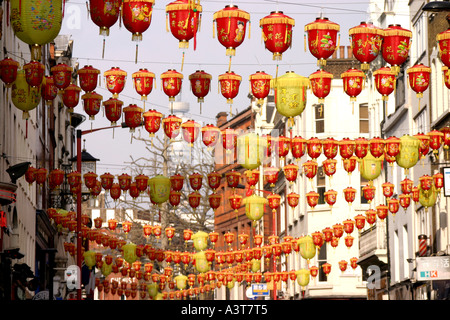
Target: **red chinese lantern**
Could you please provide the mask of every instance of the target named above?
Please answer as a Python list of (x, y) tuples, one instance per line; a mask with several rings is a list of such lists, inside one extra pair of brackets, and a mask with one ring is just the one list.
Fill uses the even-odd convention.
[(445, 135), (443, 135), (443, 139), (442, 143), (444, 144), (443, 148), (446, 150), (448, 150), (450, 146), (450, 127), (444, 127), (439, 130)]
[(219, 140), (220, 134), (220, 129), (215, 126), (211, 124), (208, 124), (201, 128), (202, 136), (202, 140), (203, 144), (207, 147), (208, 150), (211, 150), (216, 145)]
[(444, 187), (443, 173), (437, 173), (432, 176), (435, 188), (436, 188), (438, 192)]
[(400, 194), (399, 197), (399, 203), (405, 211), (409, 206), (411, 201), (411, 195), (409, 194)]
[(216, 232), (212, 232), (208, 234), (210, 240), (213, 245), (214, 247), (215, 245), (215, 244), (218, 240), (219, 234)]
[(181, 199), (181, 192), (172, 190), (170, 192), (169, 198), (169, 202), (173, 207), (177, 207), (180, 203)]
[(212, 77), (209, 73), (207, 73), (203, 70), (197, 70), (196, 72), (190, 75), (189, 76), (190, 83), (191, 85), (191, 89), (195, 97), (196, 96), (197, 97), (197, 101), (200, 105), (200, 114), (201, 112), (201, 107), (205, 97), (209, 92), (210, 90), (210, 85)]
[(337, 263), (339, 263), (339, 267), (341, 271), (341, 272), (345, 272), (347, 268), (348, 262), (346, 260), (342, 260)]
[(226, 129), (221, 131), (222, 143), (223, 148), (228, 152), (232, 152), (236, 147), (237, 143), (237, 131), (233, 129), (229, 128)]
[(382, 95), (382, 101), (388, 101), (388, 96), (395, 90), (396, 86), (396, 74), (391, 68), (387, 67), (381, 67), (373, 73), (375, 79), (375, 83), (377, 91)]
[(214, 193), (210, 195), (209, 194), (208, 198), (210, 206), (213, 210), (215, 210), (220, 207), (222, 199), (222, 197), (220, 194)]
[(331, 90), (331, 83), (333, 78), (333, 74), (322, 70), (318, 70), (309, 76), (312, 93), (318, 98), (318, 103), (323, 104), (325, 99), (329, 94)]
[(135, 132), (135, 128), (138, 127), (142, 124), (142, 117), (143, 109), (139, 107), (135, 104), (130, 104), (130, 105), (122, 109), (125, 117), (125, 122), (126, 126), (130, 128), (129, 132)]
[(356, 145), (355, 141), (348, 138), (344, 138), (340, 141), (339, 142), (339, 152), (340, 156), (344, 159), (348, 159), (352, 157), (354, 153), (356, 146)]
[(443, 81), (445, 85), (449, 90), (450, 88), (450, 78), (448, 72), (448, 68), (447, 66), (443, 66), (442, 68), (443, 76)]
[(153, 88), (153, 84), (155, 80), (155, 75), (154, 73), (149, 71), (145, 68), (142, 68), (138, 70), (140, 71), (135, 72), (132, 74), (133, 84), (135, 91), (141, 96), (141, 100), (146, 101), (149, 94), (152, 92)]
[(319, 195), (318, 193), (314, 191), (311, 191), (306, 194), (306, 196), (308, 205), (312, 208), (310, 209), (314, 209), (318, 203)]
[(402, 193), (406, 194), (410, 194), (412, 192), (413, 182), (413, 181), (407, 178), (406, 178), (400, 182), (401, 188)]
[(23, 64), (23, 69), (25, 72), (25, 79), (29, 86), (33, 87), (37, 87), (41, 85), (43, 80), (45, 71), (45, 67), (42, 63), (38, 61), (33, 60), (28, 63), (24, 65)]
[(322, 151), (322, 141), (316, 137), (313, 137), (308, 140), (307, 141), (307, 152), (310, 157), (314, 160), (315, 160), (321, 155)]
[(341, 238), (343, 236), (344, 230), (344, 226), (342, 224), (338, 223), (337, 223), (332, 226), (333, 232), (334, 237), (339, 238)]
[(437, 156), (443, 140), (444, 133), (438, 130), (433, 130), (427, 133), (427, 134), (430, 138), (430, 147), (433, 151), (433, 153)]
[(321, 232), (317, 231), (311, 234), (313, 241), (314, 245), (315, 245), (317, 250), (321, 250), (320, 249), (324, 243), (324, 236)]
[(67, 175), (67, 181), (71, 189), (75, 188), (79, 188), (77, 187), (81, 186), (81, 173), (76, 171), (73, 171), (68, 174)]
[(124, 233), (126, 234), (130, 232), (131, 230), (132, 224), (133, 223), (129, 221), (126, 221), (122, 222), (122, 228)]
[(221, 93), (223, 97), (227, 99), (227, 104), (230, 104), (230, 115), (232, 115), (232, 109), (233, 99), (238, 95), (239, 91), (240, 85), (242, 78), (240, 75), (236, 74), (232, 71), (227, 71), (226, 73), (219, 75), (218, 79), (219, 83), (219, 88)]
[(184, 140), (189, 143), (191, 147), (193, 146), (199, 135), (201, 127), (201, 125), (193, 120), (189, 120), (181, 124), (181, 128), (183, 137)]
[(332, 240), (333, 234), (333, 229), (329, 227), (327, 227), (322, 230), (322, 231), (324, 238), (324, 239), (326, 242), (330, 242)]
[(290, 192), (287, 196), (286, 195), (288, 204), (292, 209), (294, 209), (298, 206), (299, 202), (300, 195), (294, 192)]
[(54, 189), (60, 186), (64, 181), (64, 171), (60, 169), (55, 169), (51, 170), (48, 176), (49, 186), (52, 189)]
[(97, 115), (100, 110), (102, 102), (103, 97), (95, 92), (88, 92), (82, 95), (83, 105), (84, 110), (89, 116), (90, 121), (95, 119), (95, 115)]
[(232, 171), (226, 173), (225, 176), (226, 177), (227, 185), (230, 188), (235, 188), (239, 185), (241, 174), (241, 173), (234, 170), (230, 170)]
[(276, 137), (277, 142), (276, 146), (278, 150), (278, 155), (280, 159), (280, 160), (284, 160), (284, 158), (288, 155), (290, 148), (291, 143), (291, 139), (283, 135), (280, 135), (277, 139)]
[(375, 194), (375, 190), (376, 190), (375, 186), (371, 185), (367, 185), (362, 188), (363, 197), (369, 202), (367, 203), (371, 203), (374, 198)]
[(411, 31), (403, 28), (398, 24), (396, 25), (389, 25), (388, 28), (384, 29), (383, 35), (382, 56), (385, 61), (390, 64), (392, 69), (396, 75), (399, 73), (400, 67), (407, 59), (408, 57), (410, 47), (410, 43), (412, 35)]
[(352, 247), (354, 239), (354, 237), (353, 237), (349, 235), (344, 238), (345, 244), (349, 249)]
[(387, 205), (379, 205), (375, 207), (377, 208), (376, 209), (377, 215), (379, 219), (383, 220), (387, 217), (389, 208)]
[(310, 266), (309, 268), (310, 274), (313, 278), (317, 277), (319, 271), (317, 266)]
[(188, 196), (188, 201), (191, 208), (195, 210), (200, 204), (201, 196), (202, 195), (198, 192), (197, 191), (190, 193)]
[[(42, 86), (41, 89), (41, 95), (44, 100), (49, 104), (56, 98), (58, 92), (58, 88), (54, 85), (54, 81), (52, 76), (45, 76), (43, 80)], [(2, 68), (0, 64), (0, 71), (1, 69)], [(1, 75), (1, 70), (0, 73)]]
[[(376, 221), (377, 215), (377, 211), (373, 209), (370, 209), (365, 212), (367, 221), (370, 225), (371, 227)], [(356, 220), (356, 217), (355, 218)]]
[[(138, 42), (142, 40), (142, 35), (149, 27), (151, 23), (152, 19), (152, 13), (153, 7), (155, 0), (123, 0), (122, 11), (122, 20), (124, 25), (126, 29), (132, 33), (132, 41)], [(136, 46), (136, 63), (137, 61), (137, 44)]]
[(181, 191), (183, 187), (184, 179), (184, 177), (183, 176), (179, 174), (174, 174), (176, 175), (173, 175), (169, 178), (171, 183), (171, 189), (175, 191)]
[(291, 139), (291, 151), (292, 155), (297, 161), (305, 154), (306, 150), (306, 140), (304, 139), (300, 136), (295, 136), (295, 137)]
[(430, 81), (431, 68), (419, 63), (407, 69), (408, 79), (409, 77), (409, 84), (412, 90), (416, 92), (416, 95), (419, 100), (419, 110), (420, 108), (420, 100), (423, 96), (423, 92), (429, 87)]
[(97, 179), (97, 174), (93, 172), (88, 172), (83, 175), (84, 181), (86, 188), (90, 189), (95, 187)]
[[(431, 189), (433, 184), (433, 177), (432, 177), (428, 175), (424, 175), (419, 178), (420, 186), (421, 189), (427, 191)], [(411, 187), (412, 189), (412, 186)]]
[(262, 30), (262, 38), (265, 44), (266, 49), (273, 53), (273, 60), (282, 60), (282, 55), (287, 49), (291, 47), (292, 43), (292, 29), (295, 24), (295, 20), (290, 17), (286, 15), (281, 11), (273, 11), (267, 16), (261, 19), (260, 20), (260, 26)]
[(268, 74), (263, 71), (257, 71), (257, 72), (249, 76), (250, 86), (250, 88), (251, 92), (256, 99), (258, 104), (261, 105), (264, 103), (264, 99), (267, 97), (270, 92), (270, 82), (272, 78), (272, 76)]
[(283, 167), (283, 171), (286, 178), (289, 182), (291, 184), (292, 184), (296, 181), (298, 173), (298, 166), (294, 164), (290, 164)]
[(340, 75), (343, 80), (343, 84), (345, 93), (350, 96), (350, 100), (353, 104), (357, 101), (357, 96), (361, 93), (364, 88), (364, 81), (365, 75), (362, 71), (352, 68), (350, 68), (345, 72)]
[(118, 98), (118, 96), (123, 90), (125, 86), (127, 74), (125, 71), (117, 67), (112, 67), (112, 68), (104, 72), (104, 74), (106, 86), (109, 92), (113, 94), (113, 98)]
[(327, 159), (334, 159), (336, 156), (338, 152), (339, 148), (339, 142), (337, 141), (333, 138), (328, 138), (321, 141), (322, 142), (322, 146), (323, 152)]
[(169, 242), (170, 243), (171, 243), (173, 236), (174, 238), (175, 232), (175, 228), (171, 227), (166, 227), (165, 230), (166, 237), (168, 238)]
[(63, 90), (63, 97), (62, 99), (64, 104), (68, 109), (68, 113), (72, 113), (74, 108), (78, 105), (79, 101), (81, 88), (74, 84), (71, 84)]
[(322, 18), (318, 17), (314, 22), (309, 23), (305, 25), (304, 29), (307, 34), (307, 38), (305, 34), (305, 52), (306, 50), (306, 40), (308, 40), (308, 47), (311, 54), (318, 60), (316, 65), (322, 66), (326, 65), (326, 59), (330, 57), (335, 51), (339, 45), (338, 34), (340, 30), (340, 26), (337, 24), (328, 20), (328, 18)]
[(388, 199), (393, 196), (394, 190), (394, 184), (393, 184), (389, 182), (385, 182), (387, 183), (383, 183), (382, 186), (383, 195)]
[(73, 68), (63, 63), (58, 63), (57, 65), (52, 67), (51, 69), (51, 73), (54, 81), (54, 85), (59, 89), (57, 90), (63, 90), (69, 86), (70, 85), (72, 76)]
[(243, 197), (239, 195), (235, 194), (233, 194), (227, 199), (229, 199), (230, 207), (237, 213), (239, 208), (241, 207)]
[(250, 22), (250, 14), (240, 9), (235, 5), (228, 5), (224, 8), (214, 13), (213, 18), (213, 23), (216, 23), (218, 42), (226, 48), (226, 56), (235, 56), (236, 48), (242, 44), (245, 38), (246, 28), (247, 22)]
[(273, 194), (268, 195), (267, 198), (268, 202), (268, 206), (271, 208), (273, 213), (276, 213), (276, 211), (279, 207), (280, 206), (281, 196), (277, 194), (271, 193)]
[(260, 173), (259, 169), (252, 169), (254, 170), (249, 170), (245, 171), (245, 175), (247, 183), (250, 187), (252, 189), (254, 189), (256, 184), (259, 182)]
[(186, 49), (189, 47), (189, 41), (194, 38), (194, 51), (196, 48), (196, 37), (199, 26), (200, 26), (202, 7), (199, 3), (189, 0), (176, 0), (166, 5), (166, 21), (168, 17), (168, 23), (165, 24), (170, 26), (170, 31), (175, 38), (179, 41), (179, 48)]
[(99, 28), (100, 35), (108, 36), (110, 27), (112, 27), (117, 21), (119, 17), (122, 0), (114, 0), (106, 2), (102, 0), (90, 0), (89, 7), (89, 11), (91, 15), (92, 20)]
[(322, 162), (322, 164), (323, 170), (326, 175), (331, 178), (336, 172), (336, 168), (337, 160), (335, 159), (327, 159)]
[(397, 199), (392, 199), (392, 198), (387, 201), (388, 205), (388, 210), (394, 215), (398, 212), (399, 208), (399, 200)]
[(208, 185), (214, 192), (219, 188), (221, 181), (221, 179), (222, 175), (217, 172), (212, 172), (207, 174), (207, 179)]
[(344, 194), (345, 201), (349, 203), (350, 205), (355, 200), (356, 190), (357, 189), (350, 187), (348, 187), (343, 190)]
[(189, 229), (185, 229), (184, 231), (183, 229), (183, 238), (186, 244), (190, 239), (191, 241), (192, 234), (193, 236), (193, 231)]
[(369, 150), (373, 157), (378, 158), (384, 155), (385, 144), (384, 139), (382, 139), (379, 137), (375, 137), (369, 140)]
[(355, 224), (355, 221), (354, 221), (350, 219), (345, 219), (347, 220), (343, 221), (343, 227), (344, 231), (348, 234), (351, 234), (353, 232)]
[(90, 193), (92, 197), (96, 198), (101, 192), (102, 190), (101, 182), (97, 180), (96, 179), (94, 187), (90, 189)]
[(100, 74), (100, 70), (97, 69), (90, 65), (87, 65), (82, 68), (78, 70), (79, 82), (80, 87), (83, 91), (87, 92), (91, 92), (95, 91), (96, 88), (98, 83), (98, 75)]
[(105, 173), (105, 174), (100, 175), (100, 181), (103, 189), (108, 190), (110, 190), (114, 182), (114, 177), (113, 175), (109, 173)]
[(146, 111), (143, 115), (144, 123), (144, 127), (147, 132), (149, 132), (149, 136), (152, 138), (154, 137), (156, 132), (160, 129), (161, 124), (161, 120), (163, 116), (162, 113), (159, 112), (153, 109)]
[(169, 115), (169, 116), (165, 118), (162, 120), (163, 124), (164, 134), (165, 132), (166, 136), (172, 140), (176, 138), (179, 134), (181, 130), (180, 128), (181, 128), (182, 119), (174, 115)]
[(197, 173), (194, 173), (188, 176), (189, 183), (192, 189), (196, 191), (200, 190), (201, 186), (202, 188), (202, 183), (203, 177), (201, 174)]
[(420, 191), (419, 187), (416, 186), (412, 188), (411, 197), (413, 201), (417, 204), (419, 201)]
[(378, 55), (380, 51), (383, 39), (383, 30), (375, 26), (371, 23), (361, 22), (361, 24), (349, 29), (349, 35), (351, 39), (351, 44), (353, 55), (361, 64), (361, 70), (365, 71), (369, 70), (369, 65)]
[(368, 154), (369, 150), (369, 142), (366, 138), (362, 137), (358, 137), (360, 138), (355, 139), (355, 154), (359, 159), (363, 159)]
[(437, 33), (436, 39), (438, 46), (439, 52), (439, 56), (442, 62), (446, 67), (450, 67), (450, 53), (448, 49), (448, 48), (450, 44), (450, 28), (446, 30), (438, 34)]
[(120, 120), (122, 115), (122, 111), (123, 101), (119, 100), (115, 98), (111, 98), (106, 101), (102, 102), (105, 109), (105, 115), (107, 119), (111, 122), (111, 126), (115, 126), (118, 120), (119, 121)]
[(110, 194), (111, 198), (115, 201), (119, 199), (121, 195), (121, 191), (120, 187), (118, 183), (113, 183), (110, 189)]
[(276, 182), (277, 182), (279, 173), (279, 169), (275, 167), (265, 167), (264, 170), (264, 176), (267, 180), (267, 181), (270, 185), (270, 187), (274, 187)]
[[(171, 102), (171, 109), (172, 109), (173, 101), (175, 101), (175, 97), (180, 93), (182, 85), (183, 76), (184, 75), (180, 73), (173, 69), (169, 69), (169, 70), (161, 74), (160, 78), (161, 78), (163, 92), (169, 97), (169, 102)], [(173, 113), (173, 110), (170, 111)]]
[(337, 199), (337, 191), (330, 189), (324, 193), (324, 199), (327, 204), (331, 207), (336, 203)]
[(311, 181), (316, 175), (318, 170), (318, 163), (315, 161), (309, 160), (304, 163), (303, 164), (303, 172), (304, 172), (306, 177)]
[(7, 87), (10, 87), (17, 77), (17, 72), (19, 68), (20, 64), (16, 61), (8, 57), (5, 57), (4, 59), (0, 61), (0, 79), (4, 82)]
[(330, 274), (331, 270), (331, 264), (327, 263), (323, 263), (325, 264), (322, 264), (322, 270), (327, 277)]
[(351, 158), (343, 160), (343, 166), (345, 171), (350, 175), (354, 171), (356, 167), (357, 159), (356, 157), (351, 157)]
[(118, 183), (121, 190), (125, 192), (129, 190), (132, 181), (132, 177), (125, 173), (124, 173), (118, 176)]

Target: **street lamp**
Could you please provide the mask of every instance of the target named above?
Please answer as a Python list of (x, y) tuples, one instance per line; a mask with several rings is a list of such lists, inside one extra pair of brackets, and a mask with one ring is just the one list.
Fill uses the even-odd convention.
[(433, 12), (437, 12), (450, 11), (450, 1), (432, 1), (428, 3), (421, 9), (424, 11)]

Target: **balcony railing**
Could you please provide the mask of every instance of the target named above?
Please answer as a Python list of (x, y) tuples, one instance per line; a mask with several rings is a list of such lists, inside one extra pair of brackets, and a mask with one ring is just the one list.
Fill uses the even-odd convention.
[(374, 254), (378, 250), (382, 250), (387, 248), (386, 231), (386, 222), (385, 221), (381, 222), (378, 222), (368, 229), (364, 230), (360, 235), (359, 244), (359, 254), (361, 258), (371, 253)]

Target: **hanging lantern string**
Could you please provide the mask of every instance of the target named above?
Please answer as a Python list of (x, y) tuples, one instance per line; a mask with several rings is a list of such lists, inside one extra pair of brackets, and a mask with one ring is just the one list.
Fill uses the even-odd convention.
[(185, 56), (185, 52), (183, 50), (182, 56), (181, 71), (182, 73), (183, 69)]

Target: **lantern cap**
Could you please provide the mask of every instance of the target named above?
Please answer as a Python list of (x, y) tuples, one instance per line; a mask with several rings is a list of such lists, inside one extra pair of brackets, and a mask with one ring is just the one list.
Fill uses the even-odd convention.
[(252, 195), (243, 199), (242, 202), (244, 204), (267, 204), (268, 202), (268, 200), (266, 198), (258, 196), (255, 194)]
[(103, 102), (103, 105), (107, 106), (108, 105), (114, 104), (118, 104), (122, 106), (123, 105), (123, 101), (120, 100), (116, 98), (112, 98), (112, 97), (107, 100)]
[(304, 26), (304, 31), (308, 31), (317, 29), (320, 30), (335, 30), (339, 32), (340, 28), (339, 24), (329, 21), (329, 19), (325, 17), (323, 18), (318, 17), (315, 21), (308, 24)]
[(241, 76), (236, 74), (232, 71), (227, 71), (226, 73), (219, 75), (218, 80), (236, 80), (241, 81), (242, 79), (242, 77)]
[(183, 79), (183, 74), (180, 73), (173, 69), (169, 69), (169, 70), (161, 74), (160, 78), (162, 79), (169, 78), (178, 78)]
[(196, 3), (193, 1), (189, 1), (177, 0), (166, 5), (166, 13), (169, 12), (173, 11), (186, 10), (194, 10), (198, 12), (202, 12), (202, 7), (200, 4)]
[(204, 70), (197, 70), (196, 72), (189, 75), (189, 80), (196, 79), (212, 79), (212, 75), (203, 71)]
[(87, 92), (84, 94), (83, 94), (81, 98), (84, 99), (91, 99), (89, 98), (101, 99), (99, 100), (103, 99), (103, 96), (99, 94), (94, 91), (92, 92)]
[(450, 28), (436, 35), (436, 41), (446, 40), (450, 39)]
[(378, 35), (384, 35), (384, 30), (381, 28), (375, 26), (374, 24), (365, 22), (361, 22), (360, 25), (353, 27), (349, 29), (349, 35), (359, 34), (362, 33), (366, 33)]
[(382, 67), (375, 71), (374, 71), (373, 75), (375, 76), (380, 75), (391, 75), (395, 76), (396, 74), (395, 70), (394, 72), (390, 67)]
[(430, 73), (431, 72), (431, 68), (420, 63), (421, 64), (417, 64), (407, 69), (407, 74), (414, 72), (426, 72)]
[(271, 80), (272, 78), (272, 76), (268, 74), (263, 71), (257, 71), (256, 73), (252, 74), (249, 76), (249, 80)]
[(77, 71), (79, 75), (80, 74), (99, 74), (100, 72), (101, 71), (95, 68), (90, 65), (87, 65)]
[(163, 114), (153, 109), (146, 111), (143, 115), (143, 117), (149, 117), (153, 116), (154, 117), (158, 117), (162, 118)]
[(403, 28), (398, 24), (394, 24), (396, 25), (391, 24), (387, 28), (383, 30), (383, 36), (386, 37), (393, 36), (397, 36), (412, 37), (412, 32), (409, 30)]
[(288, 71), (283, 75), (281, 76), (271, 80), (271, 84), (270, 82), (271, 87), (280, 87), (278, 88), (287, 87), (309, 87), (310, 83), (310, 79), (297, 74), (293, 71)]
[(120, 76), (126, 76), (127, 74), (128, 73), (123, 70), (122, 70), (118, 67), (112, 67), (111, 69), (104, 72), (104, 76), (109, 76), (113, 75)]
[(272, 11), (269, 15), (261, 19), (260, 20), (260, 27), (267, 24), (287, 24), (293, 26), (295, 26), (295, 19), (292, 18), (286, 15), (281, 11)]
[(139, 112), (143, 112), (143, 109), (134, 104), (130, 104), (130, 105), (124, 108), (123, 111), (126, 112), (130, 112), (134, 111)]
[(356, 76), (365, 77), (365, 75), (363, 71), (354, 68), (350, 68), (345, 72), (341, 74), (341, 78), (353, 76)]
[(333, 74), (325, 71), (323, 70), (317, 70), (316, 72), (312, 73), (309, 77), (309, 79), (325, 78), (329, 78), (333, 79)]
[(216, 19), (223, 18), (242, 18), (246, 20), (250, 20), (250, 15), (249, 13), (238, 8), (238, 6), (234, 5), (226, 5), (225, 8), (218, 11), (213, 14), (213, 20), (215, 21)]
[(154, 78), (155, 76), (156, 75), (152, 72), (151, 72), (146, 69), (140, 69), (140, 70), (135, 72), (132, 74), (132, 78), (145, 77), (149, 77)]

